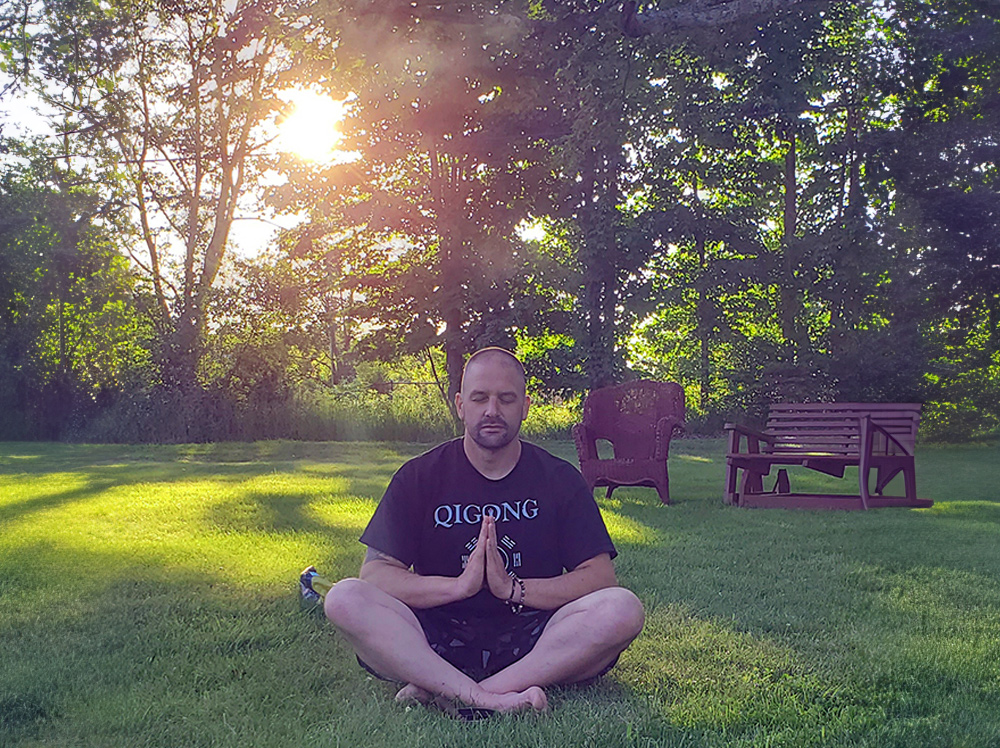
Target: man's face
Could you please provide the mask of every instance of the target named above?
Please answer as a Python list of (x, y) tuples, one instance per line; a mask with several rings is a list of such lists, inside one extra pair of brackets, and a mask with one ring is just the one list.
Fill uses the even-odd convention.
[(526, 396), (524, 381), (514, 362), (500, 355), (491, 355), (472, 361), (466, 369), (461, 391), (456, 398), (457, 411), (465, 426), (466, 432), (478, 446), (488, 450), (499, 450), (511, 443), (518, 435), (521, 424), (528, 412), (529, 400)]

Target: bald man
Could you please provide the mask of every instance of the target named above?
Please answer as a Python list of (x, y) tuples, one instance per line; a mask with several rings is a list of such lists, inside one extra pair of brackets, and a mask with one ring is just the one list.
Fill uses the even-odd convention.
[(513, 354), (499, 347), (476, 351), (466, 364), (455, 406), (465, 428), (464, 435), (405, 463), (394, 476), (360, 541), (369, 546), (358, 578), (342, 579), (325, 596), (325, 614), (353, 647), (362, 666), (379, 677), (404, 684), (396, 696), (399, 701), (461, 705), (461, 715), (547, 709), (546, 685), (584, 683), (605, 673), (643, 628), (644, 611), (635, 594), (617, 585), (612, 559), (617, 555), (591, 493), (576, 467), (519, 438), (520, 427), (529, 410), (523, 366)]

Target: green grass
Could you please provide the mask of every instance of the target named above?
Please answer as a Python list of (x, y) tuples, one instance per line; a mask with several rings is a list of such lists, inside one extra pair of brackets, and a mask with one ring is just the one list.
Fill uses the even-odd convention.
[[(356, 573), (364, 549), (356, 540), (393, 470), (422, 449), (415, 445), (286, 442), (145, 447), (0, 444), (0, 746), (890, 746), (1000, 746), (1000, 448), (993, 446), (925, 447), (918, 452), (918, 490), (937, 503), (929, 510), (887, 509), (849, 513), (738, 509), (722, 505), (721, 440), (680, 440), (671, 445), (672, 507), (660, 506), (652, 489), (622, 489), (601, 505), (619, 550), (619, 578), (642, 597), (648, 612), (646, 629), (609, 677), (591, 689), (551, 691), (551, 715), (508, 717), (470, 725), (392, 703), (393, 687), (365, 676), (326, 621), (299, 607), (294, 581), (300, 568), (313, 561), (332, 578)], [(549, 448), (572, 459), (572, 444), (558, 441)]]

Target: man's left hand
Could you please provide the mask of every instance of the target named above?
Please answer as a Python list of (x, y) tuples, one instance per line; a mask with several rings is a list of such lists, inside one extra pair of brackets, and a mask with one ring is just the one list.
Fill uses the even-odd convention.
[(502, 600), (510, 599), (512, 590), (513, 580), (506, 571), (503, 558), (498, 549), (498, 545), (495, 519), (488, 514), (483, 521), (487, 529), (486, 544), (486, 582), (492, 594)]

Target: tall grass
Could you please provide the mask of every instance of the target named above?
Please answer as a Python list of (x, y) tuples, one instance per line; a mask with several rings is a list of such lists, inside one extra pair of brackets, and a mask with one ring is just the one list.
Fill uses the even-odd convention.
[(400, 385), (380, 391), (359, 382), (335, 390), (320, 388), (302, 388), (295, 393), (295, 416), (292, 436), (306, 440), (431, 442), (454, 436), (457, 432), (455, 423), (439, 391), (434, 386)]
[[(392, 702), (393, 687), (372, 679), (357, 667), (344, 643), (315, 612), (300, 609), (295, 584), (298, 570), (312, 562), (333, 578), (356, 573), (364, 549), (356, 540), (395, 467), (425, 447), (419, 444), (270, 442), (137, 447), (0, 443), (0, 746), (880, 746), (1000, 746), (1000, 505), (997, 446), (925, 447), (918, 452), (918, 492), (937, 501), (929, 510), (889, 509), (852, 513), (736, 509), (722, 505), (722, 443), (718, 440), (678, 440), (671, 446), (672, 507), (660, 506), (653, 489), (621, 489), (600, 505), (621, 554), (616, 562), (621, 582), (636, 591), (647, 607), (647, 628), (611, 674), (593, 688), (551, 691), (551, 715), (502, 718), (469, 725)], [(573, 458), (570, 442), (548, 443), (557, 454)]]
[[(305, 382), (277, 395), (260, 393), (244, 401), (235, 401), (230, 393), (213, 388), (184, 393), (166, 388), (131, 393), (89, 420), (83, 420), (62, 434), (67, 441), (98, 443), (175, 443), (237, 441), (284, 438), (311, 441), (369, 441), (432, 442), (454, 437), (460, 430), (437, 386), (428, 382), (371, 382), (359, 379), (333, 388)], [(522, 430), (535, 439), (569, 438), (571, 426), (580, 419), (580, 398), (560, 402), (537, 396)]]
[[(303, 388), (297, 391), (294, 424), (290, 436), (303, 440), (384, 441), (429, 442), (446, 439), (461, 433), (438, 389), (427, 384), (399, 384), (379, 390), (362, 383), (353, 383), (335, 390), (324, 388)], [(536, 394), (522, 428), (523, 434), (532, 439), (570, 439), (572, 425), (580, 420), (581, 398), (566, 400), (547, 398)]]

